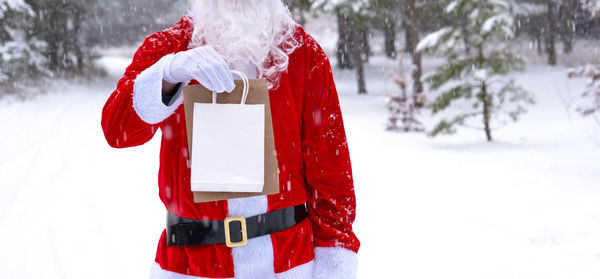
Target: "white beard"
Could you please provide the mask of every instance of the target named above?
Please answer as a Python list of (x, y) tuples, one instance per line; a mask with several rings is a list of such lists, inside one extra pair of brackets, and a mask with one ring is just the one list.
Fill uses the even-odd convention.
[(229, 63), (231, 67), (241, 69), (250, 63), (257, 67), (259, 77), (267, 79), (270, 88), (278, 87), (279, 77), (281, 73), (286, 71), (289, 63), (289, 56), (299, 45), (298, 41), (293, 37), (296, 25), (287, 8), (281, 0), (190, 0), (190, 14), (194, 21), (194, 29), (189, 47), (192, 48), (204, 45), (210, 45)]

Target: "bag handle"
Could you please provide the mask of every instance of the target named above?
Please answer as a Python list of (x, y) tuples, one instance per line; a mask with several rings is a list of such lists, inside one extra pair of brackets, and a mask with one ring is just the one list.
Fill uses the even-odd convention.
[[(231, 70), (232, 73), (236, 74), (242, 78), (243, 86), (243, 93), (242, 97), (241, 102), (242, 105), (246, 103), (247, 98), (249, 94), (249, 82), (248, 78), (245, 73), (235, 70)], [(217, 92), (213, 91), (212, 94), (212, 103), (215, 104), (217, 103)]]

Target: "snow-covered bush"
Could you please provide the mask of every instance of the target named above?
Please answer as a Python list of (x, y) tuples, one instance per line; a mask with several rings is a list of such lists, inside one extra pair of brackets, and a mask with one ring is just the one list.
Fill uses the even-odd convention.
[[(433, 136), (444, 133), (455, 133), (457, 126), (465, 126), (476, 127), (478, 122), (482, 124), (480, 128), (485, 132), (488, 141), (492, 141), (492, 129), (498, 123), (504, 123), (508, 120), (516, 121), (519, 115), (525, 112), (527, 106), (534, 102), (531, 96), (506, 75), (524, 69), (524, 61), (511, 50), (509, 42), (514, 36), (515, 14), (528, 12), (528, 6), (524, 6), (512, 0), (455, 0), (447, 2), (446, 13), (456, 19), (467, 18), (468, 22), (453, 19), (450, 24), (424, 37), (417, 46), (418, 51), (427, 51), (441, 53), (446, 61), (432, 73), (428, 74), (425, 78), (431, 89), (439, 91), (434, 99), (428, 106), (434, 114), (445, 113), (442, 120), (429, 132)], [(471, 51), (464, 51), (467, 45)], [(477, 123), (472, 121), (478, 119)]]
[(418, 104), (423, 104), (425, 101), (425, 93), (421, 93), (409, 94), (411, 87), (414, 83), (412, 77), (416, 68), (415, 64), (409, 72), (404, 71), (403, 58), (400, 54), (397, 59), (397, 60), (398, 69), (390, 71), (390, 75), (393, 80), (398, 86), (400, 90), (392, 93), (388, 92), (386, 95), (386, 105), (389, 114), (387, 128), (388, 131), (402, 131), (406, 132), (417, 131), (424, 131), (422, 123), (416, 118), (419, 113), (419, 108)]

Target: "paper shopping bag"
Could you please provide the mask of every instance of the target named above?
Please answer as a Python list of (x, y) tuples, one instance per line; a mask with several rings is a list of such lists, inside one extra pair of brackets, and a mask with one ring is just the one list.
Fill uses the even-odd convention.
[[(275, 149), (270, 104), (266, 80), (262, 79), (248, 80), (248, 94), (245, 104), (253, 108), (243, 112), (235, 108), (240, 108), (244, 90), (243, 81), (236, 81), (236, 88), (233, 92), (216, 94), (216, 104), (213, 104), (213, 92), (200, 85), (192, 85), (184, 88), (184, 104), (188, 142), (188, 157), (192, 171), (204, 171), (204, 182), (200, 183), (191, 176), (190, 186), (196, 203), (260, 195), (267, 195), (279, 193), (279, 172)], [(257, 123), (257, 113), (250, 110), (259, 110), (261, 106), (252, 107), (252, 105), (262, 105), (263, 117), (262, 130), (249, 123)], [(211, 182), (208, 178), (213, 177), (222, 178), (229, 174), (227, 183), (216, 181)], [(256, 148), (257, 142), (262, 142), (263, 148)], [(244, 165), (246, 172), (230, 171), (242, 169)], [(194, 129), (196, 129), (197, 140), (194, 139)], [(219, 159), (218, 154), (227, 154)], [(257, 164), (259, 156), (261, 164)], [(255, 162), (245, 166), (250, 161)], [(261, 184), (260, 177), (264, 178)], [(256, 136), (262, 133), (262, 137)], [(261, 131), (257, 134), (256, 129)]]
[(191, 190), (197, 192), (201, 191), (214, 192), (261, 192), (264, 184), (264, 127), (265, 111), (264, 104), (218, 104), (194, 103), (193, 127), (192, 132), (193, 138), (192, 143), (193, 149), (191, 159)]

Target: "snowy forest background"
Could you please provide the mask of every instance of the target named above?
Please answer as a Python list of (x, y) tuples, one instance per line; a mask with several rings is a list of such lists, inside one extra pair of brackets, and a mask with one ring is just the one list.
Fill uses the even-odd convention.
[[(431, 135), (454, 133), (458, 126), (476, 127), (484, 131), (488, 142), (493, 139), (492, 130), (516, 119), (536, 102), (529, 92), (515, 83), (510, 74), (523, 71), (528, 63), (545, 61), (550, 66), (562, 65), (570, 67), (566, 74), (572, 78), (580, 77), (590, 79), (588, 87), (577, 96), (568, 96), (565, 106), (598, 121), (597, 111), (600, 105), (598, 58), (596, 44), (600, 36), (599, 5), (596, 0), (572, 0), (562, 1), (540, 0), (457, 1), (377, 0), (287, 0), (287, 4), (300, 24), (305, 25), (319, 18), (330, 18), (329, 27), (336, 27), (337, 42), (333, 48), (337, 69), (355, 69), (358, 94), (368, 94), (365, 70), (372, 56), (380, 55), (397, 61), (397, 67), (386, 73), (399, 87), (387, 93), (389, 116), (388, 130), (403, 131), (424, 131)], [(35, 87), (55, 78), (99, 77), (107, 73), (97, 62), (107, 49), (132, 46), (141, 41), (146, 34), (166, 28), (185, 12), (186, 1), (140, 1), (134, 0), (105, 3), (94, 0), (64, 0), (59, 2), (46, 0), (1, 0), (0, 5), (0, 29), (1, 49), (0, 96), (13, 95), (27, 97)], [(449, 62), (428, 73), (423, 73), (423, 55), (445, 59)], [(417, 114), (423, 110), (446, 114), (430, 127), (425, 127)]]
[[(600, 0), (286, 0), (294, 17), (327, 51), (332, 61), (352, 158), (358, 207), (355, 229), (361, 242), (359, 278), (599, 278), (600, 272)], [(186, 1), (129, 0), (121, 1), (76, 0), (0, 0), (0, 187), (0, 239), (9, 239), (0, 258), (0, 278), (130, 278), (147, 277), (163, 222), (164, 208), (156, 195), (159, 135), (146, 145), (129, 150), (111, 150), (104, 141), (99, 123), (102, 107), (144, 36), (171, 26), (186, 10)], [(125, 207), (136, 220), (122, 217)], [(125, 231), (114, 229), (134, 226), (137, 230)], [(397, 234), (393, 240), (386, 239), (390, 231)], [(141, 201), (132, 208), (131, 197)], [(32, 261), (40, 267), (30, 268)]]

